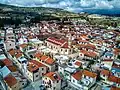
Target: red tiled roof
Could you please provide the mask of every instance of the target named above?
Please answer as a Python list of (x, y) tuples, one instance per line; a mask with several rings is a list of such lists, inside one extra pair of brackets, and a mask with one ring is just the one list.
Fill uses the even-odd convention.
[(15, 56), (15, 51), (16, 50), (13, 49), (9, 50), (9, 54), (13, 56), (14, 54)]
[(8, 76), (4, 78), (5, 81), (8, 85), (9, 86), (11, 87), (15, 85), (16, 83), (17, 85), (17, 81), (15, 77), (11, 75)]
[(75, 65), (80, 66), (82, 65), (81, 62), (77, 61), (76, 60)]
[(31, 72), (33, 72), (37, 70), (38, 69), (40, 68), (36, 65), (32, 64), (28, 64), (28, 70)]
[(45, 55), (44, 54), (41, 58), (42, 61), (43, 59), (43, 61), (47, 59), (49, 57)]
[(41, 58), (41, 60), (45, 62), (46, 63), (51, 65), (52, 63), (53, 65), (55, 61), (51, 58), (47, 56), (43, 55)]
[(22, 56), (23, 54), (22, 53), (18, 53), (18, 55), (17, 53), (15, 57), (18, 58)]
[(97, 55), (95, 52), (88, 51), (84, 50), (80, 50), (80, 52), (87, 56), (95, 58)]
[(85, 39), (89, 39), (87, 35), (82, 35), (81, 37)]
[(84, 70), (83, 73), (83, 75), (88, 76), (94, 78), (98, 77), (97, 76), (97, 74), (86, 70)]
[(111, 82), (119, 83), (120, 85), (120, 78), (119, 78), (115, 76), (112, 75), (108, 77), (108, 80)]
[(17, 53), (23, 53), (19, 50), (17, 50), (11, 49), (10, 51), (9, 49), (9, 54), (13, 56), (14, 55)]
[(45, 61), (46, 63), (51, 65), (52, 63), (53, 65), (55, 61), (51, 58), (49, 58)]
[(27, 46), (27, 44), (21, 44), (20, 47), (22, 48), (26, 48)]
[(101, 73), (103, 75), (109, 76), (110, 75), (110, 71), (108, 70), (102, 70)]
[(100, 45), (102, 45), (104, 41), (102, 40), (94, 40), (94, 42)]
[(61, 46), (63, 48), (68, 48), (68, 44), (67, 41), (62, 40), (54, 38), (55, 37), (51, 37), (46, 40), (54, 44)]
[[(61, 80), (60, 76), (56, 73), (54, 72), (50, 72), (45, 75), (45, 76), (50, 78), (52, 81)], [(53, 76), (56, 75), (57, 77), (57, 79)]]
[(47, 67), (45, 65), (35, 60), (32, 60), (28, 62), (36, 65), (39, 67)]
[(31, 35), (28, 36), (29, 39), (33, 39), (35, 37)]
[(8, 59), (4, 59), (3, 62), (6, 66), (10, 66), (13, 65), (12, 61)]
[(78, 46), (81, 48), (92, 49), (92, 50), (96, 49), (95, 45), (89, 44), (84, 45), (86, 44), (79, 44)]
[(74, 74), (71, 75), (77, 80), (81, 80), (82, 76), (82, 72), (81, 71), (77, 71), (79, 72), (75, 72)]
[(11, 72), (15, 72), (18, 71), (16, 66), (7, 66), (8, 68)]
[(41, 53), (35, 53), (34, 57), (35, 55), (35, 57), (40, 59), (42, 55)]
[(115, 55), (119, 55), (120, 51), (120, 49), (116, 48), (115, 48), (113, 52), (114, 52)]
[(46, 66), (39, 62), (35, 60), (30, 60), (32, 61), (29, 61), (28, 65), (28, 69), (30, 72), (34, 72), (35, 71), (41, 67), (46, 67)]

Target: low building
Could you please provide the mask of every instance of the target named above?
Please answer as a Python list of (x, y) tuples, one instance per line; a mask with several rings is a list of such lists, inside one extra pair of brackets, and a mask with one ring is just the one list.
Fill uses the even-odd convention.
[(111, 70), (113, 64), (113, 60), (111, 59), (105, 59), (101, 61), (101, 67), (105, 69)]
[(5, 48), (8, 52), (10, 49), (15, 49), (15, 41), (11, 40), (6, 40), (5, 43)]
[(53, 50), (56, 51), (58, 52), (56, 53), (68, 55), (73, 53), (73, 49), (70, 41), (66, 41), (54, 38), (55, 37), (51, 37), (49, 38), (45, 41), (47, 46), (48, 47)]
[(41, 57), (39, 61), (38, 59), (38, 61), (48, 67), (48, 68), (47, 72), (51, 71), (55, 71), (55, 60), (49, 57), (49, 56), (44, 55), (42, 56)]
[(56, 72), (50, 72), (46, 74), (45, 74), (42, 80), (43, 80), (43, 84), (46, 88), (46, 90), (61, 90), (61, 79), (58, 73)]
[(100, 77), (102, 78), (103, 82), (105, 82), (109, 79), (108, 78), (110, 75), (111, 74), (109, 70), (101, 70)]
[(8, 76), (4, 78), (4, 79), (7, 84), (9, 90), (19, 90), (19, 88), (20, 90), (19, 85), (15, 77), (11, 75)]
[(35, 60), (32, 60), (28, 62), (27, 73), (28, 78), (32, 81), (33, 81), (33, 82), (38, 80), (42, 78), (42, 76), (46, 73), (47, 69), (47, 67), (41, 63)]
[(73, 85), (71, 86), (75, 86), (73, 87), (77, 89), (77, 90), (81, 89), (82, 90), (83, 89), (84, 90), (84, 86), (83, 86), (81, 81), (82, 77), (82, 71), (78, 71), (74, 73), (73, 73), (71, 77), (71, 81), (70, 81)]
[(82, 78), (83, 86), (84, 84), (87, 88), (88, 86), (88, 89), (95, 84), (97, 76), (97, 74), (93, 72), (87, 70), (83, 70)]

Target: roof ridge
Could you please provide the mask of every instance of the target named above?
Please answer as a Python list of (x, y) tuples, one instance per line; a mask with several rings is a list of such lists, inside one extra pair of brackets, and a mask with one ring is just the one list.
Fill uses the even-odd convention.
[(67, 42), (66, 41), (60, 46), (63, 47)]

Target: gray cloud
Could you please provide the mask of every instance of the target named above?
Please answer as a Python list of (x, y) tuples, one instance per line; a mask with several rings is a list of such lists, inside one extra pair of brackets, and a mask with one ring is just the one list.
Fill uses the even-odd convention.
[(110, 9), (119, 8), (120, 4), (120, 0), (0, 0), (1, 3), (14, 5), (23, 6), (32, 6), (30, 7), (35, 6), (41, 6), (48, 7), (61, 8), (72, 11), (78, 10), (76, 11), (80, 10), (82, 11), (84, 9)]

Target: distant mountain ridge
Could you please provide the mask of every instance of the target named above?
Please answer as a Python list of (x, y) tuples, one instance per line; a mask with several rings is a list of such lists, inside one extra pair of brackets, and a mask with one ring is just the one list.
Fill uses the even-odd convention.
[(11, 5), (1, 4), (0, 2), (0, 9), (6, 9), (10, 8), (15, 11), (28, 12), (32, 12), (45, 13), (54, 13), (59, 12), (68, 13), (72, 13), (70, 12), (59, 8), (55, 8), (43, 7), (20, 7)]
[[(38, 14), (43, 13), (60, 13), (64, 14), (65, 13), (69, 14), (70, 12), (70, 14), (74, 13), (75, 15), (75, 12), (66, 11), (66, 10), (58, 8), (54, 8), (44, 7), (20, 7), (11, 5), (1, 4), (0, 2), (0, 9), (9, 9), (7, 8), (11, 9), (16, 12), (31, 12), (40, 13)], [(83, 11), (86, 12), (89, 14), (97, 14), (111, 16), (115, 16), (120, 17), (120, 10), (119, 9), (113, 10), (115, 9), (108, 9), (110, 10), (106, 9), (87, 9)], [(80, 13), (80, 11), (75, 11), (78, 13)]]

